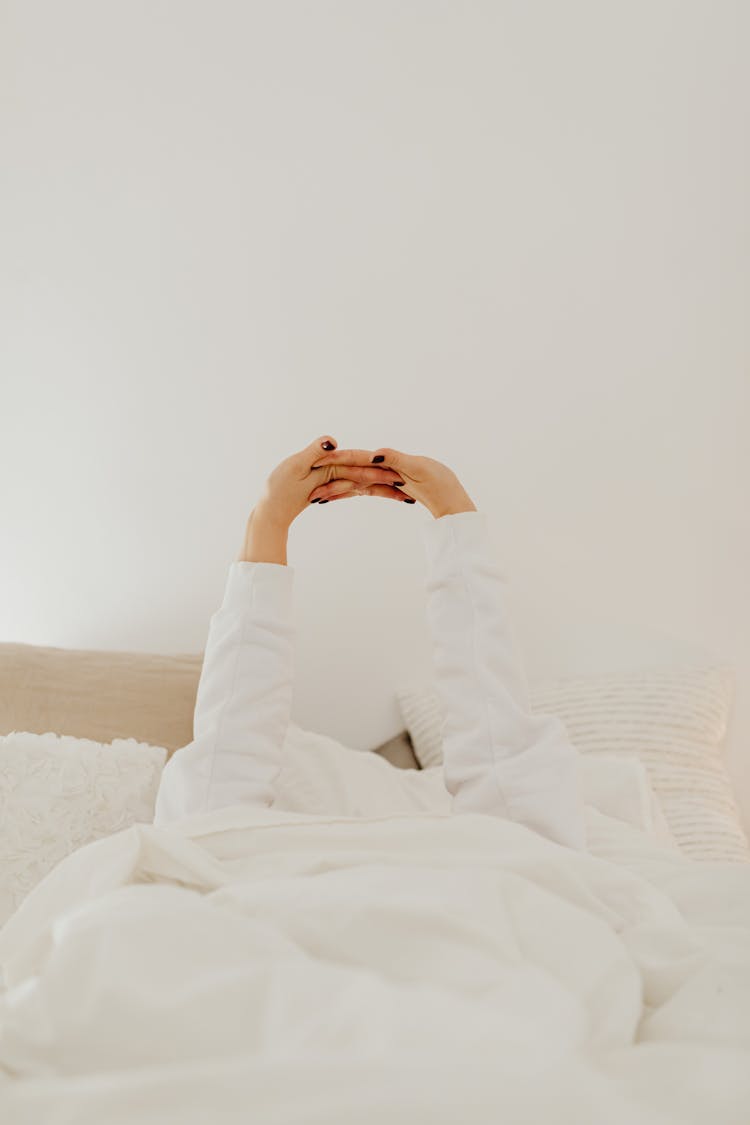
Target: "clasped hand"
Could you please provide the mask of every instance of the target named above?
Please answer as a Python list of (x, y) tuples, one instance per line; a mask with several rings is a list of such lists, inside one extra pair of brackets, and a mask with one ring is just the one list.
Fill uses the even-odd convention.
[(408, 504), (422, 503), (435, 518), (458, 512), (476, 510), (475, 505), (453, 471), (444, 464), (432, 458), (408, 454), (386, 447), (373, 450), (338, 449), (336, 439), (324, 434), (302, 450), (283, 460), (268, 476), (262, 495), (249, 518), (239, 561), (265, 561), (286, 564), (286, 544), (290, 525), (309, 505), (366, 495), (389, 499)]

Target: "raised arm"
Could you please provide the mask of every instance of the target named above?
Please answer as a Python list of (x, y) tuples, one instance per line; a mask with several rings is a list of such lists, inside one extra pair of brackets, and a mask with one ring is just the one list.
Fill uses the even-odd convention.
[[(154, 824), (162, 825), (192, 814), (234, 804), (272, 805), (274, 797), (274, 783), (282, 765), (282, 749), (290, 717), (293, 677), (293, 570), (287, 564), (287, 534), (294, 519), (308, 507), (310, 490), (335, 474), (331, 470), (311, 469), (317, 453), (336, 447), (334, 440), (325, 435), (281, 463), (269, 476), (261, 498), (249, 517), (239, 557), (229, 567), (222, 604), (211, 618), (194, 710), (193, 741), (173, 754), (163, 770), (156, 802)], [(349, 471), (348, 479), (363, 484), (400, 479), (393, 471), (368, 468)]]
[[(349, 465), (377, 464), (397, 471), (404, 484), (370, 490), (374, 494), (420, 501), (434, 518), (424, 526), (427, 558), (428, 622), (432, 637), (437, 691), (444, 710), (443, 743), (444, 777), (456, 811), (488, 813), (514, 819), (561, 844), (581, 849), (586, 847), (584, 813), (577, 754), (562, 723), (554, 716), (532, 714), (521, 664), (509, 629), (507, 587), (488, 537), (486, 516), (479, 511), (451, 468), (434, 459), (382, 447), (377, 450), (337, 450), (318, 457), (317, 465), (336, 466), (344, 473)], [(343, 481), (318, 486), (312, 496), (337, 500), (361, 492)]]
[(160, 825), (194, 814), (238, 803), (271, 806), (274, 795), (274, 781), (281, 768), (281, 750), (289, 721), (293, 678), (292, 568), (273, 562), (238, 560), (230, 565), (221, 606), (211, 617), (195, 705), (192, 742), (176, 751), (164, 767), (156, 800), (154, 823)]
[(520, 822), (558, 843), (577, 849), (586, 848), (584, 811), (577, 753), (558, 717), (532, 713), (526, 683), (511, 631), (508, 608), (508, 589), (489, 538), (486, 514), (475, 510), (446, 515), (423, 525), (427, 559), (427, 616), (432, 639), (437, 690), (443, 707), (444, 719), (442, 737), (445, 781), (456, 811), (493, 813)]

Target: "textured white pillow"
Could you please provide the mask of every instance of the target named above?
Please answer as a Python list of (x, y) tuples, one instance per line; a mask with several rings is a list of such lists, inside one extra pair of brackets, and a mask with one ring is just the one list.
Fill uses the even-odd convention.
[(60, 860), (81, 846), (139, 822), (152, 823), (157, 789), (167, 750), (131, 739), (117, 739), (108, 744), (49, 733), (13, 732), (0, 738), (0, 926), (9, 917), (29, 892)]
[[(731, 668), (713, 666), (674, 670), (643, 670), (598, 676), (562, 678), (529, 686), (532, 711), (555, 715), (563, 722), (574, 746), (583, 754), (612, 754), (637, 757), (645, 766), (650, 783), (671, 834), (682, 852), (700, 861), (750, 862), (750, 848), (742, 827), (730, 779), (720, 753), (735, 685)], [(427, 768), (442, 763), (442, 704), (432, 688), (397, 693), (403, 717), (420, 764)]]

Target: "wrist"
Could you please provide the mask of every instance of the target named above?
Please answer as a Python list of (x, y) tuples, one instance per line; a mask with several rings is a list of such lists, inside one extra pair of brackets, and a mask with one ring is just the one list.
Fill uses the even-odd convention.
[(261, 503), (253, 509), (248, 519), (242, 548), (237, 561), (270, 562), (287, 565), (287, 546), (289, 523), (278, 512), (274, 512)]
[(429, 510), (434, 518), (438, 519), (448, 515), (458, 514), (462, 512), (477, 511), (476, 505), (467, 494), (451, 498), (447, 498), (439, 503), (431, 506)]
[(274, 530), (280, 533), (288, 533), (293, 517), (286, 514), (276, 505), (263, 496), (256, 504), (249, 515), (248, 525), (253, 524)]

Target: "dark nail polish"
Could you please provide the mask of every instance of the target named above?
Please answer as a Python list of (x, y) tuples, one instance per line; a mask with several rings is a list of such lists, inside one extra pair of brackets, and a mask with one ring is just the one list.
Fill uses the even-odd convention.
[(322, 448), (328, 451), (331, 451), (335, 449), (335, 446), (331, 442), (325, 441), (327, 442), (322, 443)]
[(315, 504), (320, 502), (320, 498), (316, 498), (310, 501), (311, 504)]
[(371, 463), (380, 463), (384, 461), (386, 456), (382, 455), (378, 455), (374, 457), (373, 456)]
[(412, 498), (404, 497), (404, 502), (408, 504), (415, 504), (416, 500)]
[(392, 484), (396, 487), (403, 487), (405, 483), (404, 481), (396, 481)]
[(328, 500), (322, 499), (318, 502), (321, 504), (329, 503), (328, 502)]

